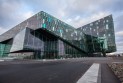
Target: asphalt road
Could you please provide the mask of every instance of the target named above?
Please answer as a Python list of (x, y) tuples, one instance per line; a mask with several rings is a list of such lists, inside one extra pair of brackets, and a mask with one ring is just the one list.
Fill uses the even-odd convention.
[(113, 73), (106, 64), (107, 63), (109, 63), (115, 61), (110, 58), (79, 58), (81, 59), (76, 59), (60, 60), (50, 61), (32, 60), (23, 60), (17, 61), (19, 60), (14, 61), (10, 61), (0, 62), (0, 83), (76, 83), (80, 78), (89, 68), (93, 63), (100, 63), (101, 65), (101, 79), (100, 77), (101, 83), (120, 83), (116, 76)]
[(91, 65), (93, 63), (84, 63), (83, 61), (79, 60), (65, 60), (61, 61), (50, 61), (46, 62), (45, 60), (45, 62), (39, 61), (38, 62), (32, 61), (25, 61), (25, 64), (24, 61), (13, 61), (9, 63), (9, 61), (7, 64), (7, 62), (0, 64), (0, 83), (76, 83), (76, 82), (86, 71)]

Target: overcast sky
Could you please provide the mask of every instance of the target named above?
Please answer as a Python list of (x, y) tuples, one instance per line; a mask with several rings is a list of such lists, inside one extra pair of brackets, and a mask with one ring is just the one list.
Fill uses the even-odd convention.
[(69, 24), (75, 27), (76, 28), (94, 21), (99, 19), (103, 17), (111, 14), (113, 15), (115, 31), (116, 40), (117, 50), (119, 52), (123, 52), (123, 0), (0, 0), (0, 34), (1, 34), (18, 24), (23, 21), (35, 14), (39, 12), (40, 11), (44, 11)]

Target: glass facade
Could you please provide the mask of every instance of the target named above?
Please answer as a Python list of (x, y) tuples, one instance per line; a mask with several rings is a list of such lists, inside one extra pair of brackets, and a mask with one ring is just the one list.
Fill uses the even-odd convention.
[[(79, 28), (77, 29), (79, 30), (86, 34), (87, 35), (89, 36), (86, 36), (87, 42), (88, 43), (87, 46), (89, 49), (88, 52), (99, 52), (103, 50), (104, 50), (108, 53), (117, 51), (116, 50), (115, 38), (114, 29), (113, 20), (112, 15), (110, 15), (108, 16), (98, 20), (86, 25)], [(90, 46), (90, 44), (93, 48), (94, 49), (89, 48)]]
[(10, 51), (12, 44), (12, 40), (5, 40), (7, 41), (2, 41), (4, 42), (0, 43), (0, 57), (7, 57)]
[(23, 50), (28, 51), (32, 51), (36, 54), (34, 54), (34, 58), (54, 58), (69, 57), (80, 57), (85, 56), (85, 53), (84, 53), (79, 50), (73, 47), (75, 46), (72, 45), (68, 43), (70, 42), (66, 41), (65, 41), (59, 38), (59, 36), (55, 36), (55, 35), (51, 33), (46, 30), (41, 29), (35, 30), (31, 30), (33, 29), (26, 28), (25, 36), (24, 45), (24, 46)]
[[(26, 53), (30, 52), (33, 53), (33, 58), (39, 58), (37, 59), (48, 58), (52, 58), (71, 57), (80, 57), (87, 56), (88, 52), (97, 52), (101, 51), (105, 49), (107, 53), (108, 52), (112, 52), (116, 50), (114, 33), (114, 29), (112, 16), (108, 16), (104, 18), (86, 25), (76, 29), (73, 27), (50, 15), (42, 11), (41, 11), (30, 18), (24, 21), (5, 33), (0, 36), (2, 36), (0, 39), (1, 43), (0, 45), (1, 49), (0, 54), (1, 58), (4, 54), (21, 53)], [(8, 49), (5, 50), (5, 46), (9, 46)], [(5, 41), (7, 40), (7, 44), (2, 42)], [(8, 42), (12, 41), (9, 44)], [(7, 53), (5, 52), (3, 51), (7, 51)], [(115, 48), (110, 48), (113, 47)]]

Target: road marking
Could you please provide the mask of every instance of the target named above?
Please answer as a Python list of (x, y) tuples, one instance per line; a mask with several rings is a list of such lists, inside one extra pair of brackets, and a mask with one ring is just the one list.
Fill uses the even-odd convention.
[(96, 63), (94, 63), (87, 71), (77, 82), (78, 83), (97, 83), (98, 73), (100, 64)]
[(0, 61), (5, 61), (1, 59), (0, 59)]

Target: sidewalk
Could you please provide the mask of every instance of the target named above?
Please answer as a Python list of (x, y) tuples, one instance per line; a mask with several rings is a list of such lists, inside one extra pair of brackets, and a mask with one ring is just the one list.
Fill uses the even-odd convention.
[(121, 83), (117, 77), (116, 77), (112, 71), (105, 62), (104, 64), (101, 64), (101, 83)]

